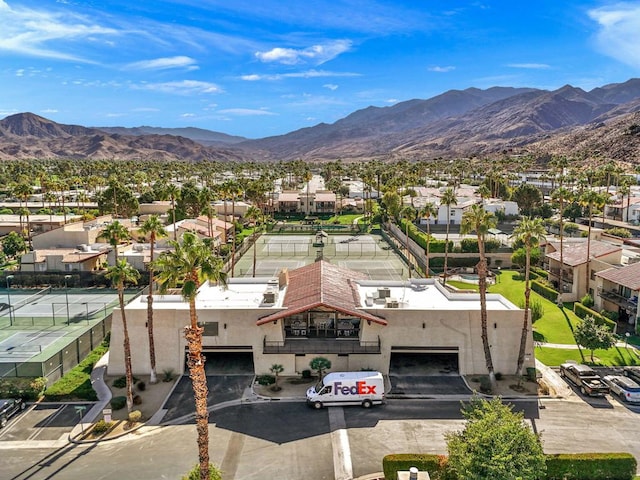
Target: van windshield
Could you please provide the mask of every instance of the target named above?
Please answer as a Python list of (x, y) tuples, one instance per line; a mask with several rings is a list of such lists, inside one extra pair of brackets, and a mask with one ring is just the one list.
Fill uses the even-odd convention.
[(320, 380), (315, 386), (314, 388), (316, 393), (320, 392), (324, 385), (322, 380)]

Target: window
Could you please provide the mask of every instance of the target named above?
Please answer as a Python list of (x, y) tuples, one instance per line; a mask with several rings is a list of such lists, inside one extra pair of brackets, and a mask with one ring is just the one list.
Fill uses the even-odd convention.
[(217, 322), (208, 322), (206, 323), (202, 323), (198, 326), (200, 326), (204, 328), (203, 336), (218, 336), (219, 323)]
[(591, 270), (590, 275), (590, 280), (594, 281), (595, 279), (595, 270)]

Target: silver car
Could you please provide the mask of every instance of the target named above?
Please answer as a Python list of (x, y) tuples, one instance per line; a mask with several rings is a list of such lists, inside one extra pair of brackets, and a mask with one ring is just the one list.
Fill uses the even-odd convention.
[(603, 377), (603, 381), (609, 386), (612, 394), (617, 394), (622, 401), (633, 403), (640, 403), (640, 385), (630, 378), (625, 376), (617, 375), (608, 375)]

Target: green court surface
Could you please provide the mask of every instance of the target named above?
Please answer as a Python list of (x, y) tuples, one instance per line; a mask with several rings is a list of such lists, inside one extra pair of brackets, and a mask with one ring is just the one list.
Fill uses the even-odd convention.
[(380, 236), (368, 234), (352, 235), (329, 235), (322, 237), (315, 235), (261, 235), (255, 246), (251, 247), (235, 265), (234, 277), (252, 277), (254, 248), (256, 257), (255, 277), (273, 277), (283, 268), (290, 270), (309, 264), (320, 258), (342, 267), (365, 273), (372, 279), (383, 280), (402, 280), (408, 278), (407, 266), (388, 243)]

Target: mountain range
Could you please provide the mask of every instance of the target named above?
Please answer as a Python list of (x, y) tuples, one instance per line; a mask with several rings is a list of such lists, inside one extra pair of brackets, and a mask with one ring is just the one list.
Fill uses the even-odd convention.
[(122, 127), (88, 127), (60, 124), (31, 113), (15, 114), (0, 120), (0, 159), (23, 158), (64, 158), (249, 161), (296, 160), (322, 161), (327, 160), (361, 161), (376, 158), (388, 159), (395, 158), (420, 159), (530, 153), (545, 154), (589, 155), (598, 154), (611, 159), (640, 163), (640, 79), (631, 79), (623, 83), (610, 84), (588, 91), (568, 85), (553, 91), (530, 88), (495, 87), (483, 90), (475, 88), (452, 90), (426, 100), (414, 99), (386, 107), (369, 107), (356, 111), (332, 124), (323, 123), (281, 135), (252, 140), (198, 128)]

